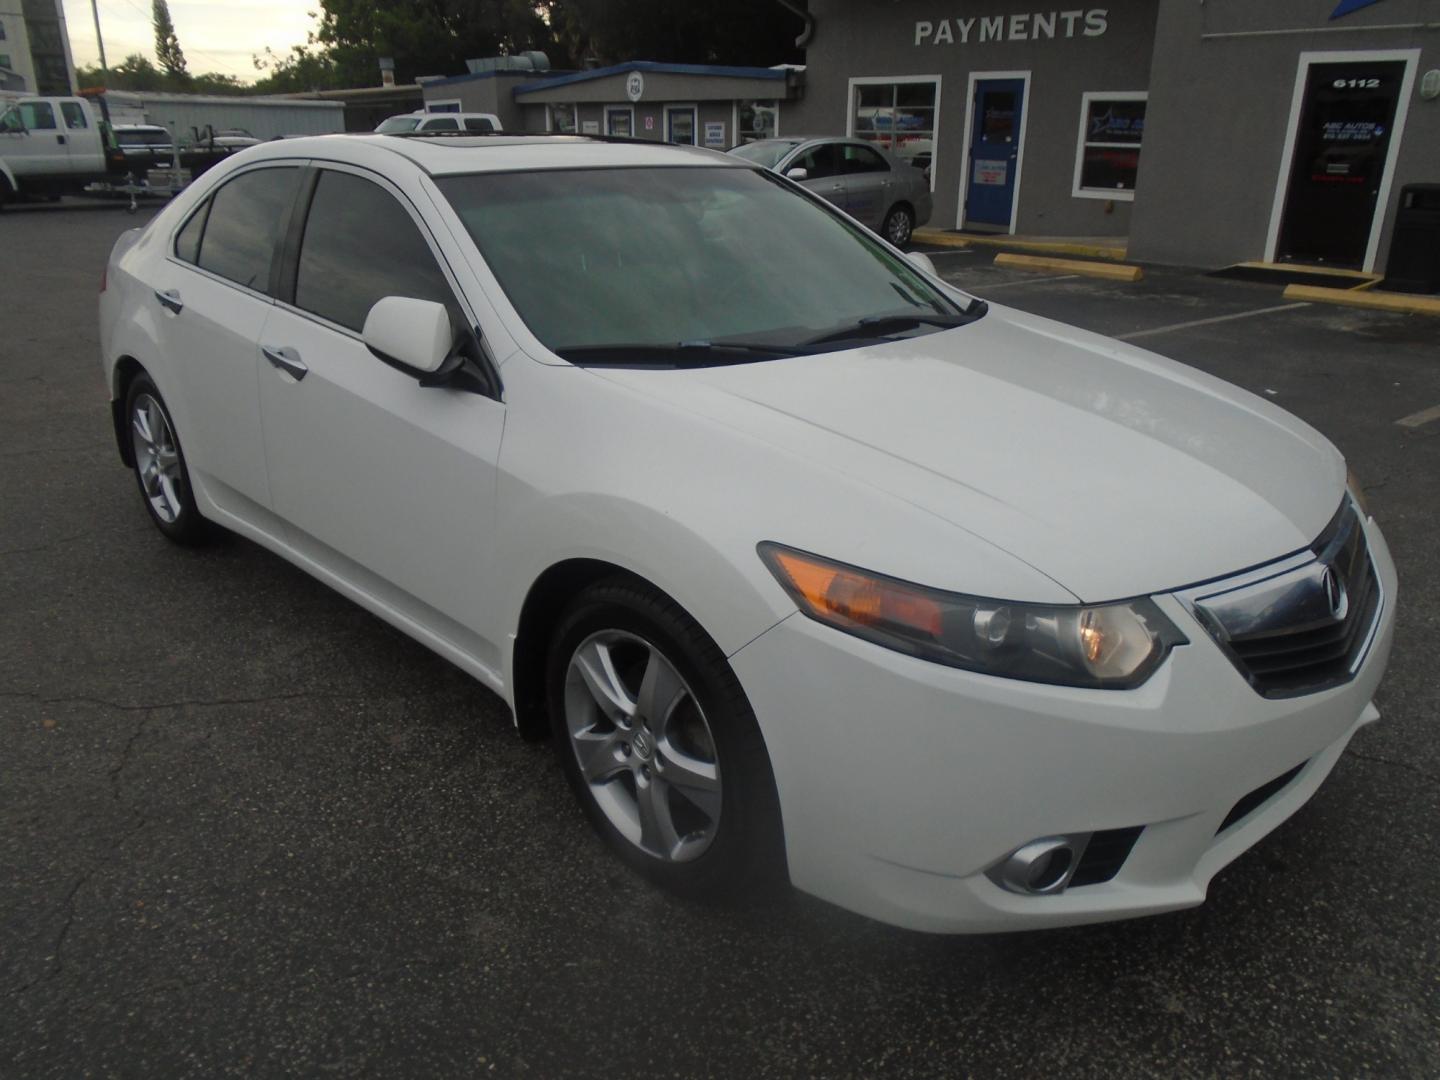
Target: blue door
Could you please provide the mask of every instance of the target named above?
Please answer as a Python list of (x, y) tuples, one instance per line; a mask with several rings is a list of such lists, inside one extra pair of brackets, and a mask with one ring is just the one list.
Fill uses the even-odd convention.
[(977, 82), (970, 139), (969, 170), (965, 218), (967, 224), (985, 224), (1009, 228), (1014, 200), (1025, 83), (1020, 79), (996, 79)]

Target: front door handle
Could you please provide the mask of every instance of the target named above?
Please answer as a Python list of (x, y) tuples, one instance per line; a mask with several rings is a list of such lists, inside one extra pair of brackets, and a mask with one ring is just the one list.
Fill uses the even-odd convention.
[(276, 347), (262, 346), (261, 350), (266, 359), (276, 368), (289, 374), (298, 381), (303, 379), (308, 372), (308, 367), (304, 364), (296, 350), (289, 347)]
[(66, 137), (62, 134), (57, 135), (57, 140), (59, 144), (66, 144)]
[(159, 303), (175, 314), (179, 314), (184, 309), (178, 290), (172, 289), (163, 291), (158, 289), (153, 293)]

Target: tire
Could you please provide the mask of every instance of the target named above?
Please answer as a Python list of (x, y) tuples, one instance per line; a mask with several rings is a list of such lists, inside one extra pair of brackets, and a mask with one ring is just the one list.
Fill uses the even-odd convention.
[(884, 220), (881, 231), (884, 238), (896, 247), (904, 247), (910, 240), (914, 225), (913, 211), (906, 205), (897, 205), (891, 209)]
[(635, 579), (619, 576), (588, 587), (568, 607), (551, 639), (545, 686), (551, 726), (564, 771), (594, 827), (624, 862), (664, 888), (692, 899), (735, 899), (748, 892), (765, 891), (781, 879), (784, 860), (779, 807), (769, 757), (749, 702), (720, 650), (691, 617), (663, 593)]
[(210, 528), (197, 509), (185, 459), (167, 406), (148, 374), (141, 372), (132, 379), (126, 393), (125, 412), (132, 449), (133, 470), (147, 511), (159, 531), (173, 542), (190, 547), (210, 539)]

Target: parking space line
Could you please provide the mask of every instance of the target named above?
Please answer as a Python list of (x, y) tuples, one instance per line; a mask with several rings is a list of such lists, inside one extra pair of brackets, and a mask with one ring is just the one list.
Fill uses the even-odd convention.
[(1162, 327), (1143, 330), (1116, 336), (1118, 340), (1130, 340), (1192, 328), (1292, 310), (1309, 306), (1305, 302), (1288, 304), (1179, 323)]
[(1029, 278), (983, 285), (976, 284), (974, 288), (987, 290), (995, 288), (1070, 280), (1077, 278), (1081, 275), (1070, 274), (1037, 278)]
[(1420, 411), (1395, 421), (1396, 425), (1408, 428), (1417, 428), (1440, 419), (1440, 404)]

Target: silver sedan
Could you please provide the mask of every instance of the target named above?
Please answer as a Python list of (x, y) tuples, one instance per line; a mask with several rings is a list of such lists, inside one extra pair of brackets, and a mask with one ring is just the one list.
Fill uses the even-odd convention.
[(932, 208), (932, 198), (928, 179), (919, 169), (864, 140), (829, 136), (787, 136), (756, 141), (733, 148), (730, 152), (795, 180), (851, 215), (895, 245), (900, 247), (909, 242), (913, 229), (928, 223)]

